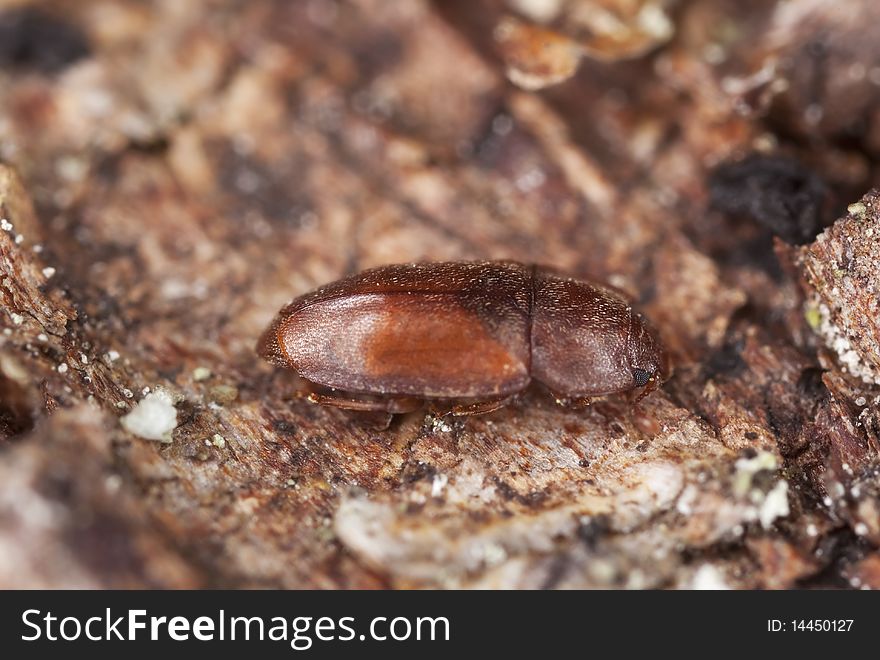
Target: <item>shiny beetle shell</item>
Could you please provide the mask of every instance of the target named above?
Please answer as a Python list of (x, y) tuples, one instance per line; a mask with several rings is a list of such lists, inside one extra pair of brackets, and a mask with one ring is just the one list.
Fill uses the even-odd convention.
[(523, 391), (533, 379), (545, 385), (559, 399), (585, 399), (604, 395), (634, 392), (644, 397), (670, 375), (669, 359), (655, 330), (619, 293), (600, 284), (567, 277), (543, 267), (509, 262), (455, 262), (392, 265), (371, 269), (327, 285), (292, 301), (280, 311), (259, 342), (258, 353), (272, 363), (292, 369), (312, 383), (353, 395), (370, 395), (373, 404), (344, 406), (358, 399), (327, 398), (321, 402), (348, 407), (383, 409), (382, 401), (409, 397), (423, 401), (480, 402), (503, 401)]

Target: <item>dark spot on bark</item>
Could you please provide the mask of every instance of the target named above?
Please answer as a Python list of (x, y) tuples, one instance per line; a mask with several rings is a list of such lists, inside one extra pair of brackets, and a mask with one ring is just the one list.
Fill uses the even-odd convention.
[(35, 484), (35, 490), (47, 498), (61, 503), (72, 502), (75, 490), (73, 481), (70, 475), (60, 469), (58, 473), (46, 475), (44, 479)]
[(827, 187), (818, 175), (795, 159), (787, 157), (753, 154), (740, 161), (721, 165), (710, 175), (709, 186), (711, 205), (725, 214), (754, 220), (789, 243), (802, 244), (811, 242), (828, 222), (824, 210), (827, 198)]
[(508, 501), (519, 499), (519, 493), (507, 483), (501, 479), (495, 478), (494, 481), (499, 494), (503, 498)]
[(87, 57), (91, 53), (87, 37), (80, 28), (58, 17), (32, 7), (22, 7), (8, 10), (0, 13), (0, 67), (47, 73), (56, 73), (77, 60)]
[(826, 564), (824, 569), (799, 581), (795, 586), (800, 589), (809, 588), (824, 588), (851, 589), (852, 585), (844, 576), (846, 569), (861, 560), (864, 556), (866, 550), (862, 545), (861, 539), (848, 527), (843, 527), (820, 538), (812, 555)]
[(11, 438), (22, 435), (32, 430), (35, 422), (34, 417), (34, 397), (23, 387), (17, 382), (7, 377), (0, 372), (0, 443)]
[(542, 491), (536, 491), (530, 492), (525, 495), (521, 494), (507, 483), (497, 477), (492, 480), (502, 498), (508, 501), (514, 501), (522, 505), (529, 507), (534, 507), (539, 505), (547, 499), (547, 494)]
[(230, 203), (234, 212), (246, 220), (255, 212), (271, 223), (284, 227), (299, 228), (308, 223), (316, 220), (303, 181), (304, 164), (292, 158), (283, 162), (268, 164), (253, 156), (240, 154), (230, 145), (224, 143), (220, 157), (220, 184), (230, 192)]
[(293, 423), (286, 420), (272, 420), (271, 426), (273, 431), (282, 435), (289, 436), (295, 436), (297, 431), (297, 426)]
[(149, 581), (149, 577), (143, 570), (144, 563), (138, 552), (131, 534), (125, 523), (116, 516), (101, 510), (88, 516), (82, 525), (72, 525), (65, 530), (64, 537), (78, 559), (111, 582), (120, 579), (122, 584), (133, 575), (141, 577)]
[(758, 434), (752, 431), (749, 431), (744, 434), (745, 439), (752, 441), (756, 440), (758, 438)]
[(537, 506), (543, 503), (547, 498), (546, 492), (542, 491), (533, 491), (522, 497), (522, 503), (528, 506)]
[(704, 374), (706, 378), (713, 378), (719, 376), (735, 376), (745, 369), (746, 365), (741, 355), (744, 344), (742, 340), (736, 339), (727, 342), (710, 354), (703, 366)]
[(374, 33), (369, 33), (367, 38), (362, 39), (359, 43), (352, 44), (354, 59), (357, 65), (362, 80), (370, 80), (391, 69), (403, 60), (404, 48), (400, 35), (390, 30)]
[(827, 388), (822, 380), (823, 370), (817, 367), (813, 367), (802, 370), (797, 383), (797, 388), (810, 400), (818, 401), (824, 398), (827, 393)]
[(776, 282), (782, 282), (784, 278), (784, 273), (775, 252), (772, 237), (773, 232), (758, 226), (756, 236), (743, 240), (734, 237), (713, 249), (710, 254), (720, 264), (730, 267), (746, 267), (759, 268), (765, 272)]
[(601, 515), (590, 518), (586, 521), (581, 523), (577, 530), (577, 536), (584, 544), (588, 549), (593, 550), (601, 538), (609, 533), (610, 526), (607, 516)]
[(554, 557), (551, 561), (545, 578), (539, 588), (543, 590), (547, 590), (556, 588), (571, 568), (571, 560), (567, 554), (561, 554)]
[(776, 472), (773, 470), (762, 470), (753, 475), (752, 480), (752, 487), (760, 490), (764, 492), (768, 492), (776, 485), (777, 479)]
[(406, 465), (403, 472), (402, 481), (407, 484), (416, 482), (424, 479), (431, 478), (437, 473), (436, 468), (432, 465), (423, 461), (415, 461)]

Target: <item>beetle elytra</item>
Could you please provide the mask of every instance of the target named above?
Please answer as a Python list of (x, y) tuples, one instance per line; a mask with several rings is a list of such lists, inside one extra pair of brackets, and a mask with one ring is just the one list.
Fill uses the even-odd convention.
[(459, 415), (488, 412), (507, 404), (535, 380), (547, 387), (561, 404), (581, 405), (598, 396), (630, 392), (639, 399), (656, 388), (670, 375), (670, 363), (656, 330), (621, 294), (600, 284), (568, 277), (544, 267), (505, 261), (428, 263), (382, 266), (333, 282), (292, 301), (280, 311), (259, 342), (257, 352), (271, 363), (296, 370), (303, 378), (330, 391), (307, 396), (314, 402), (357, 410), (375, 410), (395, 413), (413, 410), (426, 401)]

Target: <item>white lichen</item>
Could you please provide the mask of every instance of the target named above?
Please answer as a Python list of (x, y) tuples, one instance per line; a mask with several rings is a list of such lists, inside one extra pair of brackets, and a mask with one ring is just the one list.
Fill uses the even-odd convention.
[(814, 299), (809, 304), (811, 308), (818, 311), (819, 316), (818, 333), (823, 339), (826, 345), (837, 354), (838, 360), (845, 371), (869, 384), (880, 384), (880, 373), (870, 364), (861, 357), (845, 332), (834, 322), (832, 313), (827, 305)]
[(163, 391), (157, 391), (149, 394), (136, 404), (132, 411), (121, 418), (121, 424), (127, 431), (141, 438), (168, 443), (172, 442), (172, 433), (177, 425), (177, 412), (171, 397)]
[(788, 483), (782, 478), (766, 495), (758, 511), (758, 517), (761, 524), (764, 529), (770, 528), (775, 520), (778, 518), (787, 516), (790, 512), (788, 500)]

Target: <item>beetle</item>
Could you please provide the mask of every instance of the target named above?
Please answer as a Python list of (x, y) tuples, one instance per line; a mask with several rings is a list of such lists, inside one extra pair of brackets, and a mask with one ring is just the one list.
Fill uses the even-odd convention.
[(561, 405), (584, 406), (594, 397), (628, 393), (638, 400), (657, 388), (671, 373), (670, 361), (656, 330), (619, 292), (600, 284), (563, 275), (549, 268), (510, 261), (478, 262), (442, 262), (380, 266), (331, 283), (297, 298), (282, 308), (260, 339), (256, 351), (272, 364), (292, 369), (325, 392), (303, 394), (312, 402), (354, 410), (409, 412), (428, 402), (438, 409), (458, 415), (490, 412), (511, 402), (534, 380), (544, 385)]

